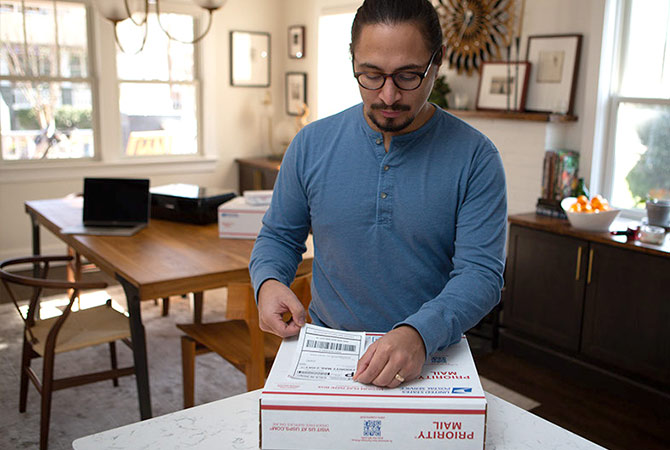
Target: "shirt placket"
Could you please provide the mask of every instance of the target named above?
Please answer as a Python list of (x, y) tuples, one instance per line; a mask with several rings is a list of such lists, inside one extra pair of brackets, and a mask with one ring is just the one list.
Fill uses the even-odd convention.
[(389, 152), (384, 151), (383, 141), (380, 137), (379, 141), (381, 141), (379, 145), (382, 157), (380, 161), (378, 176), (377, 203), (377, 223), (383, 226), (390, 227), (392, 219), (392, 210), (394, 201), (392, 193), (393, 191), (393, 168), (391, 162), (393, 149), (389, 148)]

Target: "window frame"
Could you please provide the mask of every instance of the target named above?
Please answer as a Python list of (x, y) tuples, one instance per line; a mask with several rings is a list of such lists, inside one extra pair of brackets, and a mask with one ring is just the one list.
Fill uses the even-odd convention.
[[(202, 62), (203, 40), (194, 45), (194, 77), (198, 142), (198, 153), (190, 155), (171, 155), (129, 156), (124, 154), (120, 116), (119, 93), (120, 80), (116, 72), (116, 46), (112, 24), (99, 14), (87, 0), (65, 0), (86, 6), (88, 49), (88, 74), (91, 78), (91, 94), (94, 149), (94, 156), (90, 158), (39, 160), (0, 160), (0, 176), (7, 182), (33, 181), (65, 179), (80, 175), (91, 176), (108, 176), (111, 172), (126, 176), (139, 175), (146, 176), (148, 170), (156, 174), (183, 173), (186, 164), (190, 172), (210, 172), (215, 166), (219, 159), (217, 154), (207, 151), (204, 146), (203, 100), (202, 89)], [(181, 4), (162, 0), (161, 12), (193, 15), (196, 35), (201, 32), (207, 13), (193, 4)]]
[[(626, 50), (630, 32), (630, 21), (632, 6), (632, 0), (613, 0), (615, 11), (614, 23), (610, 30), (610, 36), (604, 36), (605, 42), (614, 35), (609, 49), (613, 55), (610, 68), (610, 79), (605, 81), (608, 85), (606, 116), (605, 122), (606, 130), (603, 146), (604, 150), (602, 160), (603, 167), (598, 191), (602, 193), (606, 198), (611, 198), (615, 181), (614, 176), (616, 153), (616, 142), (617, 126), (619, 118), (619, 108), (622, 103), (633, 103), (658, 106), (670, 106), (670, 99), (659, 97), (638, 97), (619, 94), (621, 86), (626, 58)], [(645, 208), (621, 208), (623, 217), (639, 220), (646, 216)]]
[[(167, 85), (174, 84), (194, 86), (195, 110), (197, 125), (196, 153), (185, 155), (126, 155), (121, 136), (119, 144), (119, 156), (121, 160), (171, 160), (176, 158), (193, 157), (203, 158), (205, 154), (203, 147), (203, 122), (202, 105), (203, 101), (202, 94), (202, 78), (201, 57), (202, 47), (200, 43), (195, 43), (193, 51), (193, 79), (189, 81), (175, 81), (154, 79), (142, 80), (123, 79), (119, 77), (116, 65), (117, 46), (114, 47), (114, 72), (116, 80), (116, 90), (118, 94), (118, 100), (120, 100), (120, 92), (122, 83), (135, 84), (143, 84), (141, 83)], [(188, 15), (192, 16), (194, 21), (194, 36), (198, 36), (202, 31), (203, 18), (202, 11), (193, 5), (173, 4), (162, 0), (160, 9), (161, 13), (172, 13)], [(119, 118), (119, 137), (123, 132), (120, 121), (120, 110), (119, 101), (117, 101), (117, 114)], [(156, 13), (154, 8), (150, 13)]]
[[(99, 125), (96, 119), (96, 112), (97, 108), (96, 101), (97, 80), (93, 68), (93, 63), (95, 56), (93, 49), (92, 32), (92, 21), (91, 7), (85, 0), (56, 0), (62, 3), (67, 3), (83, 5), (85, 9), (87, 34), (87, 50), (88, 56), (87, 77), (64, 77), (61, 72), (61, 66), (60, 55), (62, 47), (58, 41), (58, 35), (56, 35), (56, 42), (53, 44), (57, 51), (56, 74), (52, 76), (32, 74), (28, 76), (4, 75), (0, 75), (0, 81), (8, 81), (12, 83), (18, 83), (22, 82), (31, 83), (60, 83), (64, 82), (75, 83), (84, 83), (89, 85), (91, 90), (91, 113), (94, 153), (92, 157), (58, 159), (34, 160), (29, 159), (17, 160), (7, 160), (2, 158), (2, 141), (0, 138), (0, 167), (11, 167), (17, 165), (28, 164), (32, 165), (37, 164), (51, 164), (55, 162), (90, 161), (96, 160), (98, 144)], [(24, 52), (23, 57), (28, 57)], [(39, 60), (37, 64), (39, 71)]]

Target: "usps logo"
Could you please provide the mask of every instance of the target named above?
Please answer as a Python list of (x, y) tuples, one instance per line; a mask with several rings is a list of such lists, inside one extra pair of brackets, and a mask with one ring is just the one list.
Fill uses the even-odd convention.
[(472, 392), (472, 388), (470, 387), (454, 387), (451, 389), (451, 393), (454, 394), (463, 394), (470, 393)]
[(431, 359), (431, 364), (444, 364), (448, 361), (447, 360), (446, 356), (432, 356)]
[(381, 437), (381, 420), (365, 420), (364, 424), (363, 437)]

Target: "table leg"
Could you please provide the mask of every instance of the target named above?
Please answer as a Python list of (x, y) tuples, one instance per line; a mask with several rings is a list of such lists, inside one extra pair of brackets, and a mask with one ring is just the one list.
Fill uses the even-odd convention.
[(126, 280), (121, 276), (117, 274), (116, 277), (123, 287), (126, 296), (129, 315), (130, 327), (136, 378), (140, 409), (141, 421), (152, 417), (148, 368), (145, 333), (141, 318), (141, 313), (139, 293), (137, 288)]
[(193, 310), (193, 319), (194, 323), (202, 323), (203, 303), (204, 295), (203, 291), (193, 292), (193, 302), (192, 306)]
[[(32, 241), (32, 252), (33, 256), (39, 256), (41, 252), (40, 233), (40, 228), (39, 224), (33, 214), (30, 214), (31, 223)], [(33, 264), (33, 277), (38, 278), (40, 275), (40, 267), (38, 263)]]

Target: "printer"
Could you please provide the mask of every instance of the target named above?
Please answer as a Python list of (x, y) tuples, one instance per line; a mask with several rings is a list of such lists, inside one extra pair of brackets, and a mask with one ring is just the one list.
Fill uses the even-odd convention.
[(235, 197), (235, 193), (220, 189), (189, 184), (170, 184), (151, 188), (151, 218), (197, 224), (211, 224), (217, 222), (217, 207)]

